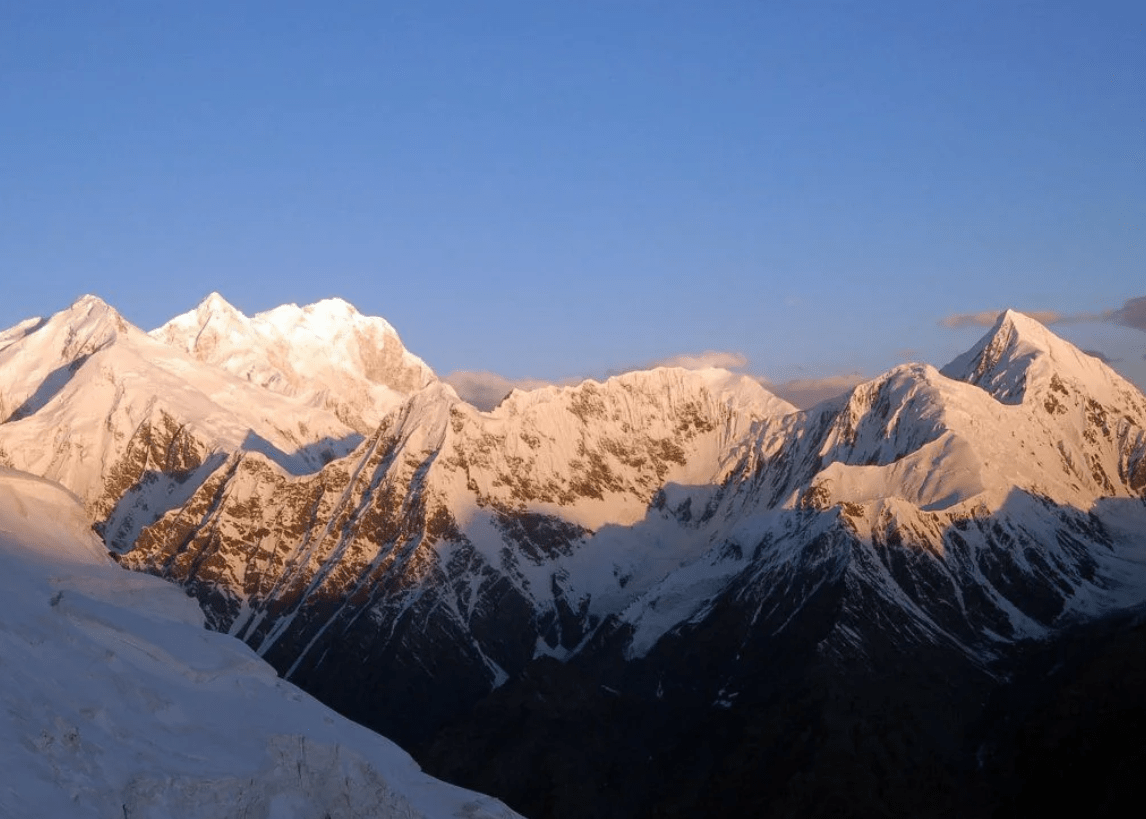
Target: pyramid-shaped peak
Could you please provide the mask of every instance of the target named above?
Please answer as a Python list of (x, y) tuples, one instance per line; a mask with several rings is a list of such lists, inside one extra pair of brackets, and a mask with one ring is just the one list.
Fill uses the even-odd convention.
[(1059, 344), (1069, 344), (1056, 335), (1035, 317), (1010, 308), (1001, 312), (990, 335), (1005, 333), (1012, 337), (1021, 339), (1028, 344), (1042, 347), (1048, 350)]
[(75, 333), (90, 335), (97, 333), (113, 334), (126, 332), (129, 325), (123, 317), (110, 305), (96, 295), (87, 294), (80, 297), (64, 310), (58, 313), (50, 319), (50, 323), (67, 325)]
[(196, 308), (196, 312), (202, 314), (234, 314), (243, 315), (240, 311), (226, 300), (222, 295), (215, 291), (213, 291), (202, 300)]
[[(46, 367), (48, 371), (58, 370), (58, 375), (52, 383), (58, 386), (64, 384), (88, 357), (122, 341), (132, 343), (142, 337), (142, 332), (126, 321), (118, 312), (99, 297), (91, 294), (79, 297), (68, 306), (47, 318), (24, 322), (0, 335), (4, 339), (3, 351), (9, 363), (22, 373), (15, 379), (26, 386), (42, 376), (41, 370)], [(16, 397), (10, 391), (4, 400), (11, 402)], [(51, 390), (42, 390), (40, 396), (54, 394)], [(20, 401), (30, 398), (30, 394), (21, 396)], [(6, 385), (10, 389), (13, 381)]]
[(1053, 377), (1073, 381), (1090, 389), (1103, 391), (1112, 382), (1122, 382), (1121, 378), (1107, 366), (1055, 334), (1035, 318), (1012, 309), (1001, 312), (993, 328), (974, 346), (942, 369), (942, 375), (982, 387), (1003, 403), (1020, 404), (1032, 383)]
[(76, 299), (70, 307), (77, 308), (100, 307), (98, 306), (108, 307), (107, 303), (97, 295), (91, 294), (85, 294)]
[(91, 315), (107, 313), (118, 315), (117, 311), (110, 305), (97, 295), (91, 294), (84, 294), (77, 299), (63, 312), (68, 313)]
[[(210, 326), (215, 333), (221, 332), (245, 334), (244, 327), (250, 323), (247, 317), (217, 292), (211, 292), (192, 310), (174, 317), (160, 327), (153, 330), (149, 333), (151, 337), (189, 352), (194, 350), (199, 340), (199, 333)], [(202, 343), (210, 343), (210, 338), (205, 338)]]

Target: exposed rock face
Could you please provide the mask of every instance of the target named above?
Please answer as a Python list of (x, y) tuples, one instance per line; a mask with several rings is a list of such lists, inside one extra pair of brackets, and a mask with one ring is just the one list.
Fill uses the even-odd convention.
[[(748, 379), (720, 371), (655, 370), (567, 388), (512, 393), (492, 413), (479, 412), (429, 376), (359, 439), (307, 422), (308, 442), (288, 459), (282, 430), (203, 438), (204, 423), (159, 401), (137, 412), (89, 495), (122, 564), (180, 582), (201, 601), (211, 627), (242, 637), (282, 673), (344, 712), (412, 746), (472, 786), (503, 792), (528, 815), (668, 815), (729, 800), (729, 810), (804, 815), (815, 805), (816, 780), (856, 754), (877, 760), (875, 770), (850, 768), (841, 787), (866, 789), (854, 812), (929, 815), (927, 787), (937, 788), (974, 814), (992, 799), (964, 742), (1022, 646), (1146, 601), (1146, 398), (1110, 370), (1021, 314), (1007, 313), (977, 346), (942, 370), (907, 364), (807, 412), (798, 412)], [(213, 302), (174, 322), (197, 328), (195, 354), (278, 391), (294, 407), (310, 406), (319, 376), (264, 348), (250, 368), (227, 354), (223, 318), (247, 332), (252, 322)], [(881, 792), (914, 743), (926, 749), (919, 764), (944, 770), (894, 794)], [(57, 391), (53, 376), (6, 391), (6, 406)], [(9, 429), (70, 406), (56, 395), (0, 429), (0, 447)], [(80, 342), (65, 365), (83, 373), (104, 353)], [(45, 331), (13, 328), (0, 359)], [(57, 440), (36, 465), (79, 458)], [(573, 750), (556, 754), (542, 746), (558, 730)], [(624, 731), (576, 719), (579, 708), (599, 720), (621, 719)], [(481, 759), (451, 751), (461, 739), (479, 744)], [(698, 773), (654, 792), (686, 765)], [(599, 751), (614, 761), (595, 768), (583, 760)], [(775, 772), (754, 785), (759, 766)], [(791, 763), (778, 748), (798, 747)], [(845, 738), (871, 729), (876, 739)], [(631, 772), (651, 759), (648, 776)]]
[[(384, 723), (393, 736), (414, 737), (434, 716), (455, 717), (522, 668), (539, 652), (563, 655), (575, 649), (607, 614), (614, 614), (664, 574), (638, 547), (657, 535), (660, 513), (633, 545), (616, 542), (621, 527), (641, 527), (670, 477), (709, 496), (730, 462), (729, 447), (740, 443), (754, 421), (769, 422), (791, 410), (750, 381), (725, 374), (665, 371), (636, 374), (546, 394), (513, 396), (491, 417), (463, 404), (443, 385), (430, 386), (385, 420), (351, 458), (335, 461), (314, 475), (294, 479), (257, 454), (243, 454), (205, 480), (182, 508), (144, 530), (124, 564), (180, 580), (205, 602), (212, 627), (240, 635), (293, 678), (321, 691), (331, 674), (341, 681), (328, 694), (336, 703), (377, 687), (402, 688), (418, 698), (414, 727), (405, 727), (409, 706), (392, 709), (398, 721)], [(665, 556), (681, 560), (698, 547), (688, 532)], [(346, 673), (363, 682), (345, 686)]]

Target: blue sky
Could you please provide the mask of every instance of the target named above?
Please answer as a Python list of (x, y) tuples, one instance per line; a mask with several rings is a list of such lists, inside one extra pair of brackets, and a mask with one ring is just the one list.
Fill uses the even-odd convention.
[(1010, 307), (1068, 318), (1054, 329), (1085, 348), (1101, 351), (1140, 385), (1146, 384), (1146, 322), (1126, 302), (1146, 294), (1146, 5), (1139, 2), (653, 2), (649, 0), (382, 3), (58, 2), (0, 3), (0, 326), (60, 309), (80, 294), (94, 292), (149, 329), (217, 290), (246, 313), (338, 295), (394, 324), (408, 346), (438, 371), (491, 370), (513, 379), (594, 376), (703, 351), (721, 351), (772, 382), (875, 374), (908, 358), (942, 365), (986, 330), (980, 323), (950, 319)]

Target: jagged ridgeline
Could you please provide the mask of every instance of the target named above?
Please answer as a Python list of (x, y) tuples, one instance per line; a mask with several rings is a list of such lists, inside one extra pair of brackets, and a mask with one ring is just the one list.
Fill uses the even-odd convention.
[(986, 812), (1006, 795), (985, 748), (1019, 747), (989, 733), (985, 709), (1033, 645), (1146, 604), (1146, 400), (1134, 386), (1024, 315), (1007, 311), (980, 343), (943, 369), (907, 364), (809, 411), (798, 411), (749, 378), (720, 370), (657, 369), (569, 387), (512, 393), (490, 413), (474, 409), (403, 347), (392, 327), (337, 300), (246, 317), (216, 295), (148, 336), (90, 296), (47, 320), (26, 322), (0, 335), (0, 454), (6, 464), (56, 480), (81, 497), (105, 541), (124, 566), (169, 578), (197, 596), (212, 628), (238, 635), (289, 678), (343, 712), (407, 745), (434, 770), (500, 796), (527, 815), (610, 816), (840, 812), (916, 815)]

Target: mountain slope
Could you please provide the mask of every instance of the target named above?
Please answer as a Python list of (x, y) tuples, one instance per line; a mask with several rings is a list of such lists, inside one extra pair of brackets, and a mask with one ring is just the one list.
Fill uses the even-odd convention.
[[(1023, 699), (1006, 680), (1025, 677), (1031, 641), (1053, 644), (1080, 622), (1093, 623), (1092, 641), (1106, 618), (1146, 601), (1146, 493), (1140, 480), (1146, 412), (1142, 396), (1110, 371), (1021, 317), (1006, 316), (978, 347), (1019, 352), (994, 358), (995, 385), (1022, 385), (1001, 397), (919, 365), (900, 368), (836, 400), (763, 431), (730, 477), (710, 519), (724, 522), (712, 545), (606, 624), (562, 666), (538, 660), (429, 742), (421, 757), (444, 775), (511, 795), (517, 808), (537, 816), (687, 816), (706, 811), (739, 816), (988, 816), (1014, 785), (985, 750), (1008, 741), (985, 704), (994, 698)], [(1035, 758), (1023, 758), (1027, 793), (1047, 784)], [(577, 750), (562, 754), (547, 739), (559, 734)], [(944, 371), (974, 380), (975, 364), (968, 371), (954, 365)], [(586, 758), (602, 760), (600, 774), (580, 763)]]
[(77, 498), (48, 481), (0, 467), (0, 560), (3, 564), (0, 599), (0, 697), (4, 705), (0, 728), (4, 752), (0, 812), (9, 816), (127, 816), (204, 817), (224, 815), (366, 817), (507, 817), (514, 815), (499, 802), (430, 779), (395, 745), (345, 720), (284, 681), (239, 642), (203, 629), (200, 610), (173, 586), (153, 578), (123, 572), (108, 560)]
[[(1146, 443), (1146, 400), (1116, 374), (1024, 317), (1007, 313), (977, 349), (1000, 352), (985, 369), (977, 352), (943, 370), (974, 382), (953, 380), (931, 368), (909, 365), (856, 388), (846, 401), (815, 409), (774, 452), (759, 448), (744, 468), (759, 476), (759, 493), (744, 500), (743, 519), (767, 535), (770, 513), (815, 509), (834, 518), (830, 525), (850, 542), (849, 577), (910, 615), (904, 621), (989, 658), (999, 642), (1042, 635), (1056, 623), (1110, 611), (1146, 598), (1143, 558), (1133, 522), (1145, 490), (1140, 475)], [(977, 386), (987, 371), (998, 397)]]
[(538, 653), (567, 654), (605, 617), (628, 603), (703, 544), (649, 507), (671, 495), (678, 508), (695, 503), (700, 516), (755, 422), (768, 425), (792, 410), (751, 380), (720, 371), (663, 370), (617, 377), (606, 383), (512, 395), (493, 413), (478, 413), (443, 385), (431, 385), (389, 416), (356, 453), (309, 477), (292, 477), (257, 455), (245, 454), (217, 470), (179, 512), (173, 512), (145, 530), (123, 564), (179, 580), (201, 597), (213, 626), (238, 634), (295, 679), (361, 677), (361, 684), (330, 695), (358, 697), (375, 685), (406, 690), (422, 704), (392, 709), (395, 721), (377, 723), (401, 739), (436, 713), (444, 720), (507, 679)]

